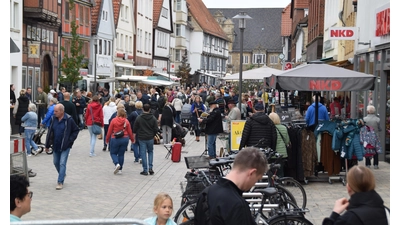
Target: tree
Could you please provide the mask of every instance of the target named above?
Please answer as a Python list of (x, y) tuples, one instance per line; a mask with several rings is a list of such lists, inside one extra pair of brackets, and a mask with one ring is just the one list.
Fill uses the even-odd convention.
[(191, 69), (190, 64), (186, 62), (188, 61), (187, 49), (185, 49), (183, 54), (182, 57), (181, 65), (179, 65), (177, 75), (178, 78), (181, 78), (181, 84), (187, 84), (189, 81), (189, 77)]
[[(78, 81), (82, 79), (80, 75), (80, 68), (83, 68), (85, 64), (83, 60), (85, 56), (82, 53), (83, 41), (79, 37), (77, 33), (79, 26), (76, 21), (74, 10), (75, 4), (75, 0), (69, 0), (69, 9), (73, 12), (71, 17), (70, 24), (71, 37), (70, 42), (70, 47), (71, 48), (67, 49), (63, 46), (61, 46), (61, 51), (63, 51), (63, 58), (59, 70), (63, 72), (65, 76), (58, 77), (60, 82), (70, 82), (74, 86)], [(64, 44), (65, 45), (65, 41)]]

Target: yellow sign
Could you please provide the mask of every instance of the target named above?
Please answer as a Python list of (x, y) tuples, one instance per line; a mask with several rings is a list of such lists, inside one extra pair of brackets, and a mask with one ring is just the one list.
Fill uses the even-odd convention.
[(239, 150), (240, 143), (244, 126), (246, 121), (244, 120), (235, 120), (231, 121), (231, 137), (230, 142), (231, 150)]

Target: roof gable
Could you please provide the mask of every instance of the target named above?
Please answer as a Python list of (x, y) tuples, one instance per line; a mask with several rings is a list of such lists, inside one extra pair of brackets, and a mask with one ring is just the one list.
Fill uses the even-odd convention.
[(211, 13), (204, 4), (202, 0), (187, 0), (189, 11), (192, 15), (192, 19), (196, 20), (196, 21), (204, 32), (218, 37), (227, 40), (225, 41), (229, 41), (229, 39), (225, 33), (215, 19)]
[(281, 36), (287, 37), (291, 35), (292, 21), (291, 16), (290, 18), (291, 12), (291, 4), (289, 4), (282, 12), (281, 32)]
[[(101, 18), (101, 15), (104, 3), (104, 0), (94, 0), (94, 4), (91, 10), (91, 15), (92, 21), (91, 25), (92, 27), (91, 32), (92, 30), (92, 35), (96, 35), (97, 34)], [(112, 10), (114, 23), (114, 27), (117, 27), (118, 23), (120, 9), (121, 3), (122, 0), (112, 0), (111, 2), (112, 6)]]
[(163, 4), (163, 1), (165, 0), (153, 0), (153, 27), (157, 27), (161, 12)]

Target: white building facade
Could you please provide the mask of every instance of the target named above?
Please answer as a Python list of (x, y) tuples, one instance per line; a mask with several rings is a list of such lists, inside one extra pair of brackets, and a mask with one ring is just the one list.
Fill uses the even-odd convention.
[(19, 52), (10, 53), (10, 84), (14, 84), (16, 97), (20, 96), (19, 95), (19, 91), (23, 88), (27, 88), (23, 82), (27, 75), (25, 69), (25, 74), (22, 74), (22, 42), (23, 12), (23, 0), (10, 0), (10, 37), (15, 44), (19, 48)]

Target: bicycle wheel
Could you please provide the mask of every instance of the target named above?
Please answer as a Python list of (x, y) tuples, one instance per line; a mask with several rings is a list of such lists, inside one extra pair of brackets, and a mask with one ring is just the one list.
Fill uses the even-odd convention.
[(181, 224), (190, 221), (194, 220), (194, 213), (196, 205), (196, 201), (189, 201), (191, 202), (186, 202), (176, 213), (174, 217), (174, 222), (178, 224)]
[(307, 200), (306, 192), (304, 188), (301, 184), (301, 183), (291, 177), (282, 177), (275, 181), (276, 182), (276, 186), (279, 187), (279, 186), (283, 187), (287, 190), (294, 196), (295, 200), (294, 202), (297, 203), (300, 208), (304, 209), (306, 208)]
[(296, 215), (277, 215), (279, 216), (275, 216), (269, 219), (267, 224), (270, 225), (313, 225), (311, 222), (302, 216)]

